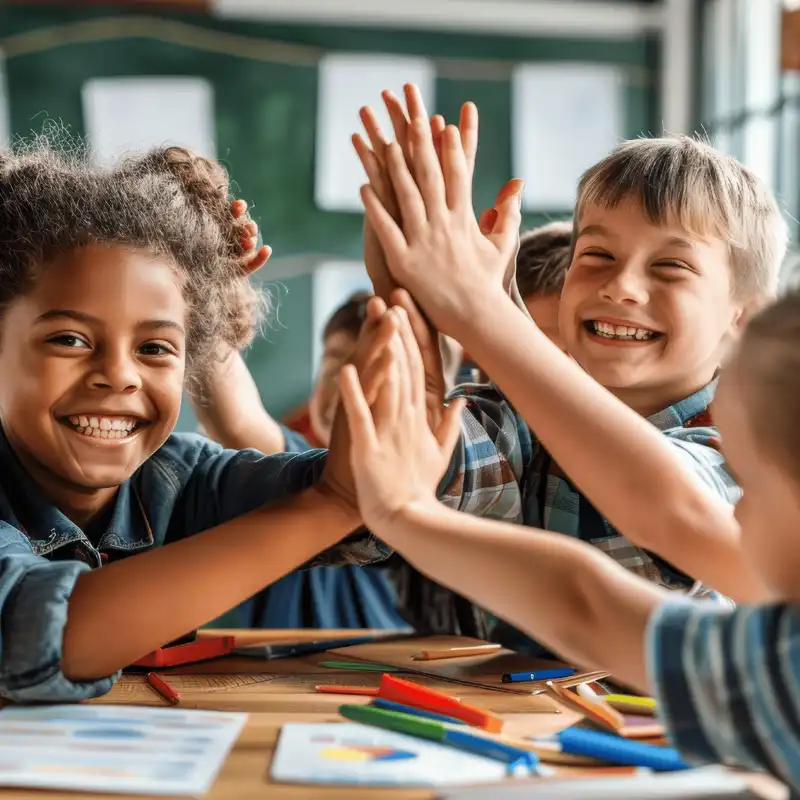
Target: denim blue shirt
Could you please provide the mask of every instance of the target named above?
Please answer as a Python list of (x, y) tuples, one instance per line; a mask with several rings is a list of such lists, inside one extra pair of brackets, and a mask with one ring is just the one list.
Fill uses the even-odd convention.
[[(47, 500), (18, 461), (0, 429), (0, 697), (18, 701), (71, 701), (99, 696), (110, 689), (117, 676), (84, 683), (71, 682), (61, 671), (62, 641), (69, 597), (79, 575), (89, 569), (191, 536), (312, 485), (320, 477), (326, 451), (266, 456), (254, 450), (230, 451), (196, 434), (175, 434), (119, 488), (112, 509), (84, 532)], [(372, 563), (388, 557), (390, 550), (368, 532), (354, 534), (315, 558), (308, 566)]]

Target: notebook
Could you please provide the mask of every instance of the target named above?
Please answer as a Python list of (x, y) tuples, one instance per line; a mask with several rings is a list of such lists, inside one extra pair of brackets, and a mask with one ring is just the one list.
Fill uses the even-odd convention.
[[(412, 656), (423, 650), (436, 650), (486, 643), (479, 640), (453, 636), (436, 636), (432, 637), (369, 643), (332, 650), (327, 654), (328, 659), (364, 661), (400, 667), (407, 673), (493, 690), (504, 693), (528, 696), (545, 692), (547, 681), (511, 684), (501, 682), (503, 673), (543, 670), (564, 665), (504, 649), (485, 655), (435, 661), (417, 661)], [(607, 673), (598, 672), (584, 673), (577, 672), (570, 677), (553, 681), (560, 686), (571, 686), (604, 677)]]
[(308, 784), (344, 784), (392, 787), (432, 787), (499, 782), (506, 776), (506, 765), (502, 762), (465, 752), (437, 743), (357, 723), (287, 723), (282, 728), (273, 759), (270, 774), (274, 782)]

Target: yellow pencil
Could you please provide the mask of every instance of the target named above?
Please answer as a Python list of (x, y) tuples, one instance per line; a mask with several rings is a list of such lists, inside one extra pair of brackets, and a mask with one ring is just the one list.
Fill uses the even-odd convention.
[(414, 660), (425, 661), (486, 655), (501, 649), (501, 644), (487, 644), (483, 645), (450, 648), (439, 650), (423, 651), (412, 656)]

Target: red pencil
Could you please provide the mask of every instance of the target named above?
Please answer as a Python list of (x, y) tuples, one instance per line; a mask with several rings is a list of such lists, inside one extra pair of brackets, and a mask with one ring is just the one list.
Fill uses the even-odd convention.
[(147, 676), (148, 683), (159, 695), (168, 701), (171, 705), (178, 705), (180, 701), (181, 697), (180, 693), (175, 690), (172, 686), (156, 674), (151, 672)]

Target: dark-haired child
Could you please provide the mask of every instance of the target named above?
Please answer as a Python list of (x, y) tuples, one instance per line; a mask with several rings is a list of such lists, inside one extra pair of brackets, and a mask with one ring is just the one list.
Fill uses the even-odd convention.
[[(107, 692), (119, 670), (150, 651), (221, 614), (301, 564), (365, 563), (385, 557), (387, 550), (368, 533), (344, 538), (361, 526), (351, 493), (347, 454), (332, 451), (266, 457), (254, 451), (229, 451), (197, 435), (173, 434), (184, 386), (196, 387), (222, 345), (239, 350), (252, 334), (258, 302), (248, 282), (241, 277), (241, 231), (231, 213), (227, 177), (220, 166), (179, 148), (161, 149), (104, 170), (64, 155), (40, 139), (26, 149), (2, 153), (0, 163), (0, 443), (0, 696), (18, 701), (73, 701)], [(376, 299), (369, 312), (356, 362), (364, 371), (366, 383), (392, 350), (393, 324)]]
[(570, 265), (573, 224), (566, 221), (555, 221), (522, 233), (516, 258), (516, 281), (522, 299), (529, 313), (541, 331), (562, 348), (558, 317), (561, 291)]

